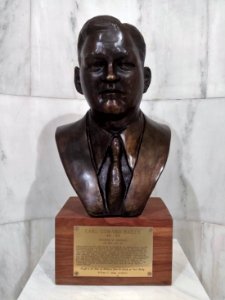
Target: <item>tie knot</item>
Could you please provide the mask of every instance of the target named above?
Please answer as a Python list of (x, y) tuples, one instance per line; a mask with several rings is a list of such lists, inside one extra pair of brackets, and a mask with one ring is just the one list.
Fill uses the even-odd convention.
[(121, 143), (119, 137), (115, 136), (112, 141), (111, 146), (113, 160), (114, 162), (119, 160), (121, 152)]

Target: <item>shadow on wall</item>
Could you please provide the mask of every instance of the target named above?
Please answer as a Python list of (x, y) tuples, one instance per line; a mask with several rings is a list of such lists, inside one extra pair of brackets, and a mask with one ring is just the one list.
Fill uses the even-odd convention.
[(190, 131), (185, 133), (181, 140), (176, 133), (177, 132), (173, 132), (173, 137), (176, 150), (173, 154), (172, 161), (177, 162), (178, 174), (178, 185), (175, 186), (179, 189), (180, 196), (176, 200), (178, 204), (177, 211), (182, 211), (182, 214), (177, 213), (177, 217), (175, 216), (175, 224), (174, 232), (175, 236), (179, 241), (184, 251), (197, 274), (201, 280), (201, 258), (202, 260), (201, 251), (202, 251), (201, 246), (202, 229), (201, 224), (199, 206), (197, 197), (193, 186), (196, 186), (196, 183), (191, 184), (190, 179), (190, 170), (194, 169), (194, 162), (192, 157), (190, 157), (190, 153), (189, 149), (193, 146), (189, 144), (189, 140), (193, 124), (189, 124)]
[[(199, 207), (196, 194), (193, 187), (194, 185), (186, 178), (190, 178), (188, 172), (192, 166), (192, 160), (188, 159), (189, 155), (188, 151), (189, 147), (188, 143), (182, 140), (182, 138), (177, 134), (175, 129), (170, 125), (172, 133), (170, 152), (166, 167), (154, 191), (154, 196), (161, 197), (166, 204), (174, 220), (174, 238), (178, 239), (184, 251), (191, 263), (194, 269), (201, 279), (201, 257), (200, 253), (201, 249), (201, 225)], [(159, 122), (163, 122), (161, 119)]]
[(64, 171), (58, 153), (55, 141), (55, 131), (58, 126), (76, 121), (82, 117), (79, 115), (65, 115), (55, 119), (48, 123), (43, 129), (38, 140), (37, 158), (36, 165), (36, 177), (30, 189), (26, 202), (26, 219), (31, 220), (31, 219), (48, 218), (54, 218), (69, 196), (73, 196), (75, 193), (70, 184)]
[(27, 235), (27, 255), (26, 268), (21, 276), (18, 276), (18, 280), (13, 292), (16, 298), (17, 298), (33, 270), (46, 248), (49, 242), (54, 236), (54, 220), (55, 216), (66, 201), (68, 197), (73, 196), (75, 193), (70, 185), (63, 168), (58, 153), (55, 141), (55, 131), (58, 126), (76, 121), (82, 117), (79, 115), (69, 114), (71, 115), (64, 115), (50, 121), (43, 129), (38, 139), (36, 162), (35, 171), (35, 180), (31, 186), (26, 200), (25, 213), (26, 222), (29, 223)]

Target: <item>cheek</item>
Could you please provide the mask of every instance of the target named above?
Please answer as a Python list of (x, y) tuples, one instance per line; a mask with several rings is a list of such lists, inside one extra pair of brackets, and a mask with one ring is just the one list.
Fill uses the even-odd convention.
[(139, 95), (143, 93), (144, 83), (143, 78), (140, 74), (140, 76), (135, 76), (129, 77), (124, 81), (127, 89), (127, 92), (133, 93), (133, 95)]
[(94, 94), (98, 91), (98, 79), (94, 77), (89, 75), (90, 74), (82, 74), (81, 79), (81, 84), (83, 91), (85, 95)]

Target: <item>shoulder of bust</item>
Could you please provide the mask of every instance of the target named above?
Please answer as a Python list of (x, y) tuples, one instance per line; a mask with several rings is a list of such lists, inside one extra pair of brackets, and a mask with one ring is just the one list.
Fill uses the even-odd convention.
[(82, 133), (85, 133), (86, 131), (86, 114), (83, 118), (75, 122), (68, 124), (60, 126), (56, 129), (55, 136), (56, 142), (59, 150), (63, 151), (70, 141), (80, 141), (78, 140), (82, 137)]
[(163, 144), (169, 146), (171, 138), (171, 131), (169, 127), (167, 125), (156, 122), (149, 118), (144, 115), (145, 121), (145, 130), (147, 135), (151, 137), (151, 139), (153, 139), (160, 144)]

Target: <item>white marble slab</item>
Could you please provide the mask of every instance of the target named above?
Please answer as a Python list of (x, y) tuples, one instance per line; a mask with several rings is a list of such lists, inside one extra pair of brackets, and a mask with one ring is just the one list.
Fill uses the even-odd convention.
[(147, 46), (147, 51), (146, 64), (150, 66), (152, 70), (152, 83), (150, 87), (149, 92), (145, 95), (145, 99), (171, 99), (196, 98), (205, 97), (206, 90), (207, 50), (207, 1), (203, 0), (198, 1), (192, 0), (181, 1), (177, 0), (169, 1), (145, 0), (140, 2), (140, 15), (139, 24), (145, 38)]
[(225, 48), (225, 38), (224, 40), (225, 32), (225, 17), (224, 19), (225, 11), (225, 1), (221, 0), (209, 0), (209, 11), (208, 9), (209, 17), (208, 40), (208, 82), (207, 97), (224, 97), (225, 93)]
[(224, 115), (225, 107), (225, 99), (212, 100), (208, 101), (203, 100), (171, 101), (156, 101), (150, 104), (145, 100), (142, 105), (143, 110), (148, 116), (159, 121), (169, 124), (172, 130), (172, 142), (168, 161), (165, 170), (155, 188), (153, 195), (161, 196), (167, 204), (174, 218), (178, 219), (196, 221), (203, 221), (213, 223), (225, 224), (225, 220), (224, 216), (225, 206), (224, 196), (225, 190), (225, 175), (224, 168), (220, 165), (225, 159), (225, 119)]
[(29, 233), (29, 226), (28, 222), (21, 222), (23, 223), (2, 225), (0, 227), (0, 280), (0, 299), (5, 300), (12, 299), (16, 299), (21, 291), (21, 287), (23, 287), (28, 279), (30, 274), (29, 259), (29, 250), (30, 246)]
[(0, 299), (3, 300), (17, 299), (21, 291), (49, 242), (54, 235), (54, 219), (43, 219), (41, 220), (36, 220), (29, 222), (22, 222), (0, 225), (0, 277)]
[(225, 289), (224, 285), (225, 279), (225, 226), (222, 226), (214, 224), (204, 224), (203, 228), (202, 245), (203, 252), (202, 261), (202, 281), (207, 288), (207, 291), (211, 298), (217, 300), (221, 300), (225, 299)]
[(206, 37), (207, 29), (206, 23), (207, 17), (207, 2), (203, 0), (168, 1), (146, 0), (142, 1), (134, 0), (108, 0), (104, 1), (98, 0), (91, 1), (87, 0), (67, 0), (66, 5), (60, 0), (37, 0), (32, 2), (31, 51), (31, 65), (32, 95), (36, 96), (72, 98), (83, 98), (75, 90), (73, 82), (73, 69), (77, 61), (76, 45), (78, 34), (84, 22), (95, 15), (110, 14), (126, 22), (136, 25), (141, 31), (146, 39), (147, 49), (146, 64), (152, 68), (153, 76), (151, 87), (144, 97), (148, 99), (163, 98), (195, 98), (204, 97), (206, 90), (206, 53), (207, 41)]
[(58, 155), (55, 142), (55, 131), (57, 126), (77, 120), (83, 115), (87, 109), (87, 105), (84, 101), (57, 100), (22, 97), (0, 96), (0, 118), (1, 122), (0, 131), (0, 218), (0, 224), (18, 221), (49, 217), (54, 217), (68, 197), (75, 194), (66, 176)]
[(26, 0), (1, 0), (0, 3), (0, 71), (0, 93), (19, 95), (29, 95), (30, 91), (30, 1)]
[(58, 300), (69, 299), (73, 300), (94, 299), (106, 299), (131, 300), (149, 299), (160, 300), (171, 299), (175, 300), (202, 299), (209, 299), (206, 293), (188, 261), (183, 252), (178, 242), (174, 239), (173, 256), (173, 282), (172, 286), (73, 286), (55, 285), (54, 280), (54, 241), (53, 239), (27, 283), (18, 300), (34, 300), (39, 299)]
[(29, 226), (30, 224), (30, 255), (29, 262), (30, 270), (32, 271), (38, 262), (50, 241), (54, 236), (55, 234), (55, 219), (53, 218), (51, 219), (38, 219), (30, 221)]
[(195, 222), (178, 220), (174, 220), (174, 237), (178, 239), (193, 268), (204, 286), (211, 300), (225, 300), (225, 288), (224, 284), (225, 276), (225, 226), (207, 223)]
[[(173, 222), (173, 235), (179, 242), (184, 252), (195, 271), (198, 277), (201, 279), (202, 265), (202, 258), (204, 255), (204, 250), (202, 247), (202, 233), (203, 229), (202, 226), (203, 226), (201, 222), (197, 221), (195, 222), (191, 221), (187, 221), (174, 219)], [(207, 287), (210, 283), (211, 282), (207, 282)]]
[(65, 97), (74, 98), (79, 96), (75, 92), (73, 81), (73, 77), (76, 54), (76, 47), (75, 43), (76, 37), (75, 31), (76, 27), (76, 20), (73, 15), (77, 13), (76, 1), (71, 0), (67, 0), (66, 3), (60, 0), (38, 0), (31, 2), (31, 85), (31, 95), (37, 96), (56, 97), (56, 98)]

